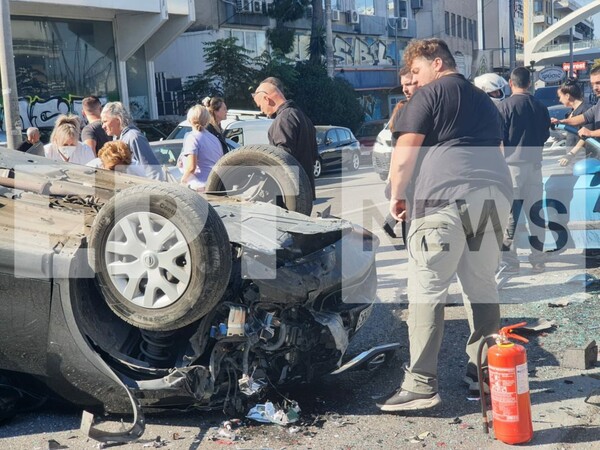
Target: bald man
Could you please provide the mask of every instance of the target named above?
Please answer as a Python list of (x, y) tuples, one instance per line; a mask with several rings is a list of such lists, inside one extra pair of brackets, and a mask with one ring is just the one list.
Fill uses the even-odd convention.
[(296, 159), (309, 177), (313, 192), (313, 198), (315, 197), (314, 164), (318, 156), (316, 140), (316, 131), (310, 119), (298, 108), (294, 102), (285, 98), (281, 81), (273, 76), (262, 81), (253, 94), (254, 101), (263, 113), (275, 119), (268, 131), (269, 143), (283, 149)]
[(44, 157), (43, 144), (40, 140), (40, 130), (36, 127), (29, 127), (27, 130), (27, 140), (22, 143), (17, 149), (17, 150), (31, 154), (36, 154)]

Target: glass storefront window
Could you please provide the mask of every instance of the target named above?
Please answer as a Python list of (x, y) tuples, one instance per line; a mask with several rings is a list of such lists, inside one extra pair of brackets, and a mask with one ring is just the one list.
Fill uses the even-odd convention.
[(24, 126), (51, 127), (58, 115), (70, 112), (81, 114), (81, 99), (89, 95), (96, 95), (106, 100), (118, 100), (118, 90), (112, 22), (72, 20), (34, 19), (30, 17), (13, 17), (11, 21), (17, 83), (21, 116)]
[(149, 119), (149, 102), (147, 69), (144, 46), (136, 51), (132, 57), (127, 60), (126, 65), (127, 82), (129, 98), (129, 111), (134, 119)]
[(57, 95), (87, 96), (92, 95), (117, 97), (117, 81), (112, 22), (37, 20), (14, 18), (12, 22), (13, 43), (19, 95), (47, 97)]

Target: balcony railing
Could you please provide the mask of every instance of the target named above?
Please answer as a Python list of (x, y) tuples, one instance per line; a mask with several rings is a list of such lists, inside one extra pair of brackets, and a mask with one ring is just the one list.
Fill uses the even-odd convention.
[[(594, 47), (600, 47), (600, 40), (584, 40), (573, 42), (573, 49), (575, 50), (586, 49)], [(569, 51), (569, 43), (565, 44), (548, 45), (540, 49), (539, 52)]]

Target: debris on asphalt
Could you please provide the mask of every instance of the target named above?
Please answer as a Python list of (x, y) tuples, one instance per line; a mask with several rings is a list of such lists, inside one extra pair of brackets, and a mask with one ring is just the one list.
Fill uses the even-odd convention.
[(552, 328), (556, 326), (556, 321), (552, 320), (543, 319), (539, 319), (533, 323), (529, 323), (524, 326), (518, 329), (529, 332), (537, 332), (547, 330)]
[(462, 419), (460, 417), (456, 417), (451, 421), (447, 423), (452, 424), (458, 424), (462, 423)]
[(575, 284), (580, 285), (586, 288), (591, 288), (596, 286), (600, 286), (600, 279), (595, 276), (591, 274), (586, 272), (586, 273), (576, 275), (571, 278), (564, 283), (569, 284)]
[(48, 440), (48, 448), (49, 450), (68, 449), (69, 447), (70, 446), (60, 444), (59, 442), (53, 439), (49, 439), (51, 440)]
[(277, 408), (271, 401), (264, 404), (258, 404), (251, 408), (246, 417), (261, 423), (272, 423), (280, 425), (285, 425), (296, 422), (299, 418), (300, 408), (296, 402), (293, 400), (287, 408)]
[(235, 442), (238, 438), (237, 433), (233, 430), (226, 427), (222, 425), (221, 427), (210, 427), (207, 433), (207, 438), (218, 443), (222, 444), (227, 443), (231, 443)]
[(150, 442), (144, 443), (142, 447), (145, 448), (158, 448), (167, 446), (168, 442), (167, 441), (162, 439), (160, 435)]
[(548, 305), (550, 307), (565, 307), (569, 305), (570, 304), (570, 300), (566, 299), (564, 299), (557, 301), (553, 302), (549, 302)]
[(431, 431), (427, 431), (425, 432), (419, 434), (419, 435), (409, 438), (409, 442), (412, 443), (419, 443), (424, 441), (427, 437), (431, 437), (435, 438), (436, 436)]
[(561, 366), (565, 367), (585, 370), (592, 367), (596, 364), (598, 355), (598, 348), (594, 339), (585, 346), (577, 348), (569, 348), (565, 349), (561, 362)]

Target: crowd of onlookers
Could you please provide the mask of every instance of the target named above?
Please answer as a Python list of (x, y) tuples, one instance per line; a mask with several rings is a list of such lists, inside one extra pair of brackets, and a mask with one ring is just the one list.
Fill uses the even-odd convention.
[[(73, 114), (61, 115), (56, 120), (48, 143), (44, 145), (40, 139), (40, 130), (34, 126), (27, 129), (27, 138), (17, 150), (55, 160), (109, 170), (113, 170), (163, 181), (165, 175), (146, 137), (136, 126), (130, 114), (121, 102), (110, 102), (103, 105), (98, 97), (92, 96), (85, 98), (82, 103), (83, 122), (79, 116)], [(221, 97), (205, 98), (202, 105), (197, 105), (189, 109), (188, 118), (194, 130), (185, 137), (182, 151), (178, 164), (183, 173), (182, 183), (198, 191), (202, 191), (209, 172), (220, 157), (226, 153), (228, 148), (219, 123), (227, 117), (227, 107)]]

